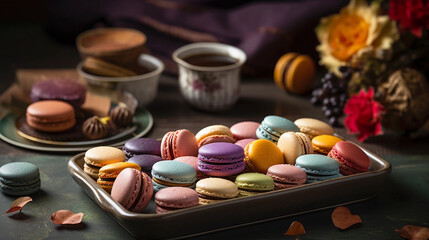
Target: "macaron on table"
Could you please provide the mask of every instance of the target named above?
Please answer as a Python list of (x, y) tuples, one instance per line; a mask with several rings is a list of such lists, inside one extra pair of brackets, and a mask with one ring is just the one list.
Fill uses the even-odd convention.
[[(110, 215), (132, 234), (140, 238), (161, 238), (182, 237), (230, 227), (319, 209), (337, 204), (355, 201), (372, 195), (388, 172), (389, 166), (385, 161), (356, 146), (349, 146), (348, 142), (340, 138), (328, 135), (342, 140), (332, 147), (330, 153), (335, 159), (324, 154), (314, 154), (310, 136), (300, 130), (295, 123), (283, 117), (271, 115), (264, 118), (260, 125), (256, 122), (251, 123), (257, 139), (248, 138), (255, 136), (243, 131), (241, 138), (237, 132), (237, 126), (252, 121), (242, 121), (230, 131), (226, 125), (211, 125), (202, 129), (196, 134), (186, 129), (170, 131), (163, 135), (161, 142), (150, 139), (131, 139), (119, 150), (122, 162), (110, 164), (102, 168), (117, 169), (112, 165), (134, 164), (139, 167), (122, 169), (114, 181), (111, 195), (92, 178), (92, 173), (84, 168), (95, 148), (75, 156), (69, 163), (69, 172), (91, 198), (103, 199), (98, 204), (103, 206)], [(315, 119), (305, 118), (304, 123), (307, 132), (327, 135), (325, 126)], [(128, 190), (128, 196), (123, 188), (141, 189), (142, 183), (151, 184), (152, 191), (142, 190), (134, 195)], [(176, 222), (188, 222), (192, 218), (198, 229), (184, 226), (174, 227)], [(133, 150), (134, 154), (127, 162), (123, 162), (125, 157), (136, 143), (143, 145)], [(352, 158), (357, 154), (369, 157), (370, 167), (366, 161), (358, 162)], [(362, 170), (349, 175), (339, 173), (345, 167)], [(216, 135), (216, 141), (198, 145), (198, 140), (203, 140)], [(152, 178), (141, 169), (141, 174), (134, 174), (141, 166), (145, 166), (144, 171), (150, 171)], [(278, 135), (277, 141), (268, 140), (265, 136)], [(234, 143), (238, 137), (245, 141), (243, 146)], [(219, 141), (218, 135), (232, 136)], [(363, 188), (354, 188), (355, 184), (370, 186)], [(143, 198), (136, 211), (137, 198)], [(166, 225), (171, 226), (169, 231), (160, 230)], [(318, 202), (311, 201), (312, 196), (318, 196)], [(146, 156), (157, 156), (156, 161)], [(250, 209), (241, 206), (259, 206)], [(269, 135), (257, 133), (270, 131)], [(155, 151), (154, 145), (159, 147), (159, 152)], [(104, 171), (100, 169), (99, 180)], [(298, 121), (299, 126), (303, 126), (302, 122)], [(344, 147), (339, 143), (346, 143)], [(360, 196), (357, 200), (356, 193)]]

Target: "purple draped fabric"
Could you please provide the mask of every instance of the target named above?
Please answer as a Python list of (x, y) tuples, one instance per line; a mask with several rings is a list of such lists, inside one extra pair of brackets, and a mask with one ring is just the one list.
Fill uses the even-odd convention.
[(138, 29), (147, 35), (147, 46), (152, 54), (162, 59), (166, 65), (167, 72), (175, 73), (176, 67), (171, 58), (171, 53), (179, 47), (192, 42), (210, 41), (226, 43), (239, 47), (247, 53), (248, 60), (244, 67), (244, 73), (249, 76), (271, 76), (276, 62), (281, 55), (292, 51), (310, 55), (317, 61), (316, 47), (317, 41), (314, 30), (321, 17), (337, 12), (343, 6), (347, 4), (348, 0), (255, 1), (245, 1), (183, 0), (179, 1), (171, 0), (124, 0), (120, 1), (108, 0), (75, 0), (71, 1), (63, 0), (47, 0), (48, 20), (48, 29), (50, 33), (65, 40), (73, 41), (77, 34), (85, 30), (99, 26), (116, 27), (126, 27)]

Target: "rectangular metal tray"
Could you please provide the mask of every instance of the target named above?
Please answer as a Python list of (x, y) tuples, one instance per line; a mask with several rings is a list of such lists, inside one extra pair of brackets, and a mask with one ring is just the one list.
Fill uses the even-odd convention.
[(134, 213), (125, 209), (119, 204), (90, 177), (83, 172), (84, 152), (75, 156), (68, 162), (68, 170), (76, 182), (81, 186), (85, 193), (125, 229), (137, 238), (152, 239), (182, 238), (242, 226), (319, 210), (368, 199), (375, 195), (389, 176), (391, 171), (391, 165), (380, 157), (368, 151), (363, 149), (370, 159), (371, 164), (368, 172), (338, 178), (317, 183), (313, 183), (282, 190), (278, 190), (260, 194), (256, 196), (237, 198), (207, 205), (198, 206), (167, 213), (155, 214), (155, 204), (153, 199), (143, 213)]

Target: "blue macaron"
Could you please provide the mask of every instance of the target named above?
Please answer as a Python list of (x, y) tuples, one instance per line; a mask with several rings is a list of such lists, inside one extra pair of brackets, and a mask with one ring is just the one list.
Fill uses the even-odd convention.
[(164, 161), (160, 161), (154, 164), (152, 168), (152, 177), (154, 189), (155, 192), (167, 187), (177, 186), (194, 188), (196, 180), (197, 180), (196, 175), (196, 170), (190, 165), (186, 163), (177, 161), (165, 160)]
[(32, 194), (36, 192), (40, 189), (41, 184), (39, 170), (37, 166), (31, 163), (25, 162), (13, 162), (3, 165), (0, 169), (0, 186), (2, 191), (6, 194), (16, 196), (23, 196)]
[(148, 138), (135, 138), (137, 139), (132, 139), (125, 142), (123, 149), (122, 149), (128, 159), (136, 155), (147, 154), (156, 155), (161, 156), (161, 142), (154, 139)]
[(295, 166), (296, 166), (304, 170), (307, 174), (307, 179), (306, 183), (320, 182), (321, 181), (332, 179), (342, 176), (339, 172), (339, 164), (332, 158), (319, 154), (305, 154), (307, 155), (302, 155), (297, 158)]
[(265, 117), (261, 124), (258, 128), (256, 132), (257, 137), (260, 139), (264, 139), (277, 143), (278, 140), (283, 133), (291, 131), (296, 132), (300, 132), (300, 128), (291, 121), (285, 118), (279, 116), (271, 115), (270, 115)]

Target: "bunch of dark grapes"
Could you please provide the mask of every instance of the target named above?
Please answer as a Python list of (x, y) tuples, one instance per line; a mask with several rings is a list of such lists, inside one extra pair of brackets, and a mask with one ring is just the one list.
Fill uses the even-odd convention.
[(322, 105), (322, 110), (330, 125), (336, 127), (340, 126), (339, 118), (343, 115), (343, 110), (346, 103), (348, 99), (347, 86), (348, 82), (351, 78), (353, 73), (353, 68), (346, 66), (341, 66), (339, 69), (342, 74), (342, 77), (338, 77), (332, 73), (329, 72), (324, 75), (321, 79), (322, 86), (314, 90), (313, 89), (311, 101), (314, 105)]

